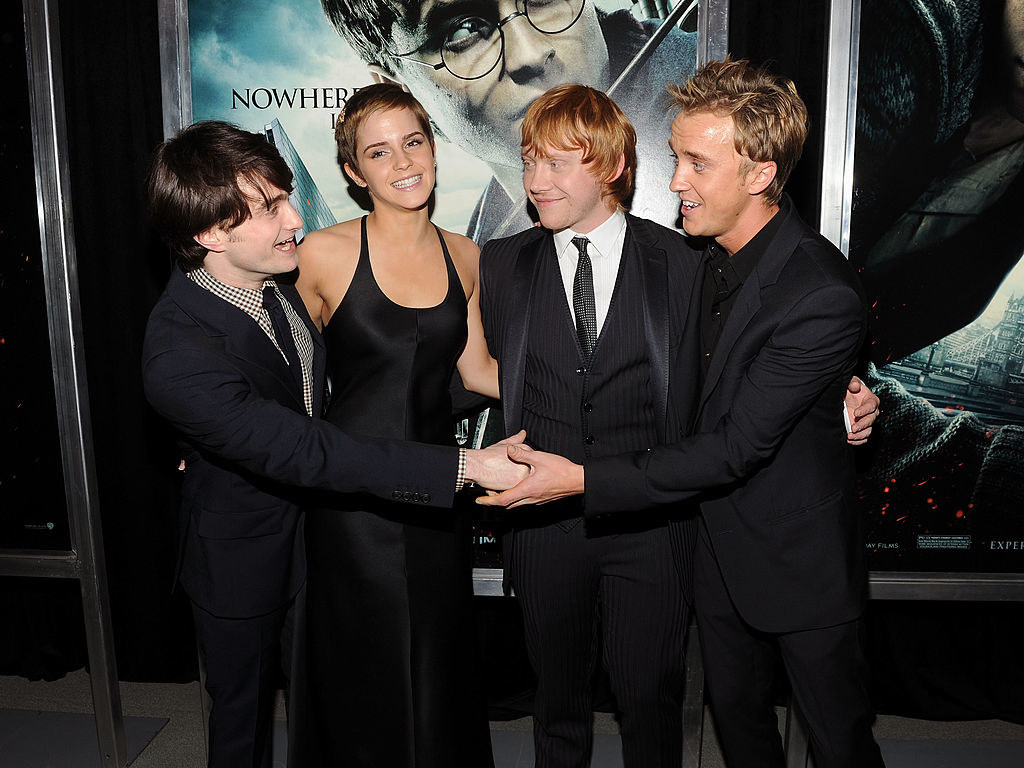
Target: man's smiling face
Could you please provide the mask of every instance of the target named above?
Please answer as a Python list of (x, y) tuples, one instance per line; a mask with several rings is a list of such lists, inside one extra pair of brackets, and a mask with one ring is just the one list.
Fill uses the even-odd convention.
[(213, 277), (225, 284), (240, 288), (260, 288), (267, 277), (289, 272), (297, 266), (295, 234), (304, 223), (289, 202), (289, 193), (265, 181), (258, 190), (240, 179), (239, 188), (249, 201), (250, 216), (239, 225), (231, 228), (214, 227), (197, 236), (196, 240), (208, 250), (203, 266)]
[(603, 195), (606, 185), (594, 174), (591, 164), (583, 163), (583, 150), (562, 150), (555, 148), (542, 148), (538, 151), (523, 152), (522, 158), (524, 173), (524, 189), (537, 211), (542, 225), (553, 232), (569, 228), (580, 234), (587, 234), (605, 221), (615, 211), (615, 205)]
[(733, 117), (704, 113), (680, 113), (672, 123), (670, 145), (676, 160), (676, 170), (669, 187), (680, 197), (684, 231), (689, 235), (715, 238), (728, 250), (734, 231), (740, 224), (750, 206), (757, 204), (747, 189), (750, 162), (735, 150)]

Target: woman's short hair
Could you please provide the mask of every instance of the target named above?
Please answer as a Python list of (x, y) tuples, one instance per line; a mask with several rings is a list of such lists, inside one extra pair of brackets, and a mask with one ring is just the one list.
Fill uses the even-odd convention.
[(394, 83), (379, 83), (360, 88), (347, 102), (345, 108), (339, 116), (335, 129), (335, 139), (338, 151), (338, 157), (342, 165), (347, 164), (355, 171), (359, 170), (356, 141), (358, 128), (367, 117), (375, 112), (396, 109), (409, 109), (415, 116), (431, 147), (435, 148), (435, 141), (429, 116), (419, 101), (399, 85)]

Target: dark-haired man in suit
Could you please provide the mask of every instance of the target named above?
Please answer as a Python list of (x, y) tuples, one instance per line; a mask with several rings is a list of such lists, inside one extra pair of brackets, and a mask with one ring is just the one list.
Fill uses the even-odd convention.
[(295, 234), (303, 222), (288, 201), (293, 175), (275, 148), (260, 136), (217, 121), (193, 125), (157, 149), (147, 182), (147, 200), (153, 220), (179, 262), (149, 319), (143, 353), (143, 380), (148, 401), (179, 433), (184, 454), (181, 520), (180, 580), (192, 601), (199, 642), (207, 663), (206, 686), (213, 700), (209, 728), (209, 766), (270, 768), (270, 730), (284, 618), (306, 575), (301, 510), (295, 498), (295, 487), (369, 493), (385, 498), (438, 507), (451, 507), (454, 494), (468, 479), (486, 486), (512, 484), (516, 473), (501, 447), (477, 451), (390, 441), (351, 438), (319, 418), (324, 393), (325, 359), (323, 343), (294, 287), (274, 282), (273, 277), (296, 269)]

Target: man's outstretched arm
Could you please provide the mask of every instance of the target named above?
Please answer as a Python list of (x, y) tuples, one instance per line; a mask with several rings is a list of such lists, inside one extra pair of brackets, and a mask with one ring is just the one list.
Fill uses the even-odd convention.
[[(459, 457), (457, 448), (350, 436), (327, 422), (315, 421), (252, 390), (245, 379), (215, 355), (184, 345), (146, 357), (143, 379), (149, 403), (189, 441), (206, 452), (247, 471), (291, 485), (343, 492), (364, 492), (391, 499), (398, 488), (420, 491), (418, 500), (428, 505), (446, 507), (453, 503)], [(492, 489), (509, 488), (525, 476), (526, 469), (507, 460), (506, 445), (466, 451), (465, 480)]]
[(679, 501), (705, 489), (738, 481), (772, 456), (795, 423), (813, 407), (817, 400), (832, 390), (838, 377), (851, 365), (861, 334), (861, 304), (855, 292), (843, 286), (825, 286), (800, 300), (744, 372), (728, 413), (713, 430), (692, 436), (671, 446), (662, 446), (637, 453), (591, 460), (584, 469), (565, 459), (522, 448), (508, 448), (510, 456), (531, 466), (530, 474), (522, 483), (506, 492), (477, 500), (484, 505), (515, 506), (528, 503), (539, 503), (586, 492), (588, 514), (608, 510), (626, 511)]

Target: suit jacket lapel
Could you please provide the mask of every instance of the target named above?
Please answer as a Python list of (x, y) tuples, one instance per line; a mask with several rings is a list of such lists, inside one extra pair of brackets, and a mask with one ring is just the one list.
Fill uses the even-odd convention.
[[(709, 368), (705, 377), (699, 408), (703, 407), (717, 383), (723, 371), (731, 350), (761, 305), (760, 293), (761, 286), (757, 278), (758, 274), (756, 268), (740, 289), (741, 290), (715, 345)], [(700, 312), (700, 300), (697, 296), (697, 312)]]
[(805, 228), (792, 203), (786, 195), (779, 214), (785, 216), (776, 235), (767, 246), (763, 255), (754, 270), (741, 288), (737, 300), (717, 341), (702, 391), (700, 407), (704, 406), (722, 374), (730, 352), (751, 320), (762, 305), (761, 296), (763, 290), (774, 284), (799, 243)]
[(522, 426), (522, 405), (525, 374), (525, 353), (531, 313), (534, 286), (537, 280), (541, 279), (540, 270), (548, 255), (553, 255), (554, 249), (552, 236), (548, 233), (539, 239), (527, 243), (521, 247), (516, 259), (509, 288), (504, 301), (507, 313), (506, 334), (506, 345), (500, 366), (502, 382), (502, 403), (506, 432), (511, 433)]
[[(295, 380), (287, 364), (269, 337), (251, 317), (241, 310), (196, 284), (175, 267), (167, 290), (180, 307), (201, 325), (210, 337), (223, 337), (224, 351), (252, 366), (258, 366), (281, 385), (282, 390), (288, 394), (305, 413), (301, 390), (297, 391)], [(300, 316), (307, 314), (303, 307)]]
[(669, 290), (667, 268), (667, 254), (665, 250), (649, 241), (643, 228), (638, 226), (639, 220), (627, 215), (626, 239), (623, 248), (623, 256), (630, 254), (636, 257), (639, 268), (643, 293), (642, 305), (644, 313), (645, 335), (651, 372), (652, 397), (659, 439), (664, 442), (668, 406), (670, 326), (669, 309)]

